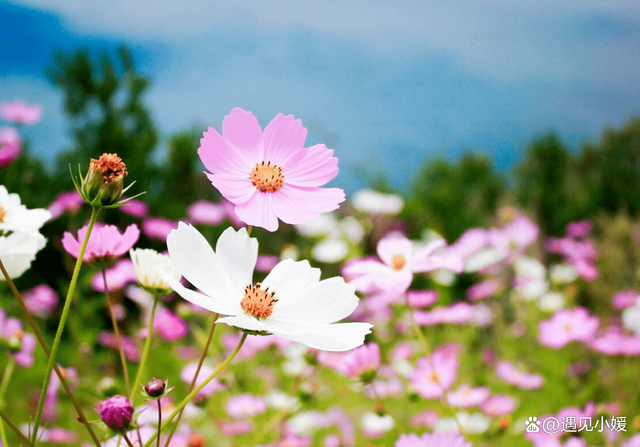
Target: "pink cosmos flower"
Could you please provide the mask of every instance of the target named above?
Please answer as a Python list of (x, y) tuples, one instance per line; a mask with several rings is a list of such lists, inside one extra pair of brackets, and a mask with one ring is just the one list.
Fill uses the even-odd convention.
[(15, 123), (24, 124), (36, 124), (42, 117), (42, 108), (39, 104), (31, 105), (22, 100), (16, 100), (11, 102), (5, 102), (0, 105), (0, 115), (4, 120)]
[(255, 429), (251, 421), (243, 420), (235, 420), (233, 421), (222, 421), (219, 426), (219, 429), (223, 435), (230, 437), (231, 436), (235, 436), (242, 435), (250, 433)]
[(53, 219), (60, 217), (65, 211), (76, 212), (85, 202), (77, 191), (73, 190), (74, 191), (64, 192), (60, 193), (54, 200), (48, 208), (48, 210), (51, 214)]
[(532, 374), (521, 371), (515, 368), (513, 364), (507, 361), (499, 361), (496, 366), (496, 373), (501, 380), (523, 389), (536, 389), (542, 387), (544, 380), (542, 376), (538, 374)]
[(572, 222), (566, 225), (566, 232), (567, 236), (571, 237), (578, 238), (586, 236), (590, 233), (592, 229), (592, 223), (588, 220), (581, 220), (583, 221)]
[(458, 324), (460, 325), (468, 323), (471, 319), (473, 315), (473, 306), (467, 303), (459, 302), (447, 307), (438, 307), (430, 311), (414, 311), (414, 318), (417, 324), (423, 326), (442, 324), (447, 323)]
[(361, 378), (366, 381), (371, 379), (380, 366), (380, 350), (378, 344), (374, 343), (371, 343), (361, 346), (347, 353), (344, 357), (339, 365), (340, 370), (349, 377), (354, 378)]
[(58, 303), (58, 295), (51, 287), (46, 284), (41, 284), (24, 293), (24, 301), (26, 306), (33, 315), (44, 319), (48, 318), (55, 309)]
[(492, 396), (482, 403), (481, 408), (483, 412), (489, 416), (500, 416), (512, 413), (515, 409), (517, 404), (516, 400), (506, 395), (500, 394)]
[(498, 293), (502, 288), (502, 284), (500, 281), (491, 279), (492, 280), (486, 280), (476, 284), (469, 288), (466, 292), (466, 298), (471, 301), (476, 301), (491, 297)]
[(267, 407), (265, 399), (261, 397), (255, 396), (249, 393), (244, 393), (230, 398), (227, 402), (226, 409), (227, 413), (232, 417), (238, 418), (249, 417), (264, 413), (266, 411)]
[(223, 120), (221, 136), (213, 127), (204, 133), (198, 153), (204, 165), (210, 172), (207, 177), (223, 196), (235, 205), (235, 213), (246, 224), (260, 227), (270, 231), (278, 230), (278, 219), (289, 224), (303, 224), (322, 213), (335, 210), (346, 197), (340, 188), (320, 188), (338, 174), (337, 158), (333, 157), (333, 151), (321, 144), (303, 149), (307, 133), (300, 120), (295, 120), (293, 116), (277, 115), (263, 131), (253, 114), (236, 107)]
[(615, 294), (612, 299), (612, 304), (615, 309), (619, 310), (623, 310), (634, 305), (640, 297), (640, 293), (636, 291), (630, 290), (624, 290), (626, 291), (621, 291)]
[(407, 290), (413, 280), (413, 272), (427, 272), (443, 268), (459, 273), (463, 270), (462, 260), (459, 256), (450, 254), (446, 251), (439, 252), (447, 243), (442, 239), (436, 240), (419, 249), (415, 250), (411, 241), (402, 235), (393, 233), (381, 239), (377, 245), (377, 251), (380, 261), (372, 259), (365, 259), (351, 262), (343, 267), (342, 273), (357, 290), (367, 294), (378, 291), (392, 291), (403, 292)]
[(478, 406), (488, 398), (490, 394), (490, 390), (485, 387), (472, 388), (471, 386), (465, 384), (460, 386), (457, 390), (448, 393), (447, 395), (449, 404), (453, 407), (466, 408), (473, 406)]
[(135, 199), (131, 199), (126, 202), (126, 206), (123, 206), (119, 208), (122, 212), (133, 217), (142, 218), (148, 215), (149, 211), (149, 206), (145, 202)]
[(0, 127), (0, 168), (3, 168), (7, 166), (13, 161), (19, 157), (21, 153), (21, 140), (19, 134), (14, 128), (8, 127)]
[(407, 291), (407, 300), (409, 305), (413, 307), (428, 307), (435, 303), (438, 299), (438, 291), (434, 290), (412, 291)]
[(466, 440), (462, 435), (457, 434), (435, 432), (433, 433), (424, 433), (420, 438), (415, 434), (408, 434), (410, 435), (401, 434), (395, 444), (395, 447), (472, 447), (472, 444)]
[(459, 360), (460, 345), (454, 343), (450, 343), (439, 347), (429, 358), (423, 357), (418, 360), (415, 370), (411, 374), (409, 378), (412, 384), (420, 396), (424, 398), (438, 398), (443, 396), (443, 390), (449, 389), (456, 379), (458, 370)]
[(403, 394), (405, 390), (403, 383), (397, 375), (393, 367), (386, 365), (381, 365), (377, 372), (376, 379), (369, 385), (365, 387), (365, 391), (366, 395), (373, 399), (377, 399), (377, 397), (383, 398), (389, 396), (395, 396)]
[[(58, 414), (57, 407), (58, 397), (58, 393), (61, 383), (55, 371), (52, 371), (48, 387), (45, 396), (45, 400), (42, 417), (44, 422), (52, 422), (57, 418)], [(60, 370), (69, 384), (71, 389), (73, 390), (78, 381), (78, 376), (77, 371), (73, 368), (62, 368), (59, 364), (58, 366)]]
[(608, 328), (601, 334), (588, 342), (589, 347), (593, 350), (611, 356), (616, 355), (635, 356), (640, 355), (640, 337), (638, 336), (623, 334), (619, 327), (613, 326)]
[[(110, 291), (113, 291), (123, 289), (128, 284), (136, 282), (137, 278), (133, 264), (130, 259), (123, 259), (115, 264), (114, 266), (105, 270), (105, 274), (107, 279), (107, 285)], [(98, 272), (92, 277), (91, 286), (95, 291), (103, 293), (105, 291), (104, 280), (102, 272)]]
[[(197, 394), (197, 398), (205, 398), (210, 396), (217, 391), (224, 389), (226, 387), (216, 377), (201, 389)], [(180, 373), (181, 380), (187, 384), (191, 384), (192, 381), (197, 369), (197, 362), (188, 364), (184, 367)], [(203, 364), (199, 372), (195, 385), (196, 387), (215, 371), (213, 367)]]
[(599, 326), (599, 319), (594, 316), (590, 316), (587, 310), (581, 307), (578, 307), (572, 310), (564, 309), (559, 311), (554, 314), (551, 319), (542, 321), (539, 326), (539, 335), (538, 339), (541, 344), (557, 349), (561, 348), (571, 341), (577, 341), (586, 342), (593, 338)]
[(145, 219), (142, 225), (144, 234), (150, 239), (162, 241), (166, 241), (166, 239), (171, 230), (178, 228), (178, 222), (159, 217), (150, 217)]
[[(122, 346), (127, 360), (134, 362), (138, 362), (140, 358), (140, 353), (138, 349), (134, 340), (129, 337), (121, 335), (120, 339), (121, 339)], [(100, 332), (97, 337), (98, 344), (102, 345), (101, 346), (113, 349), (118, 349), (117, 344), (116, 336), (114, 333), (106, 332)]]
[[(83, 261), (88, 263), (97, 260), (110, 262), (128, 252), (137, 241), (139, 237), (140, 232), (136, 224), (130, 224), (122, 235), (116, 226), (96, 223), (92, 231), (83, 257)], [(62, 239), (62, 243), (65, 250), (68, 253), (77, 258), (79, 254), (81, 246), (87, 232), (88, 225), (84, 225), (78, 232), (78, 240), (69, 232), (65, 232)]]
[(415, 428), (420, 427), (424, 427), (422, 426), (433, 428), (437, 422), (440, 418), (440, 416), (437, 412), (429, 410), (421, 412), (414, 416), (410, 420), (410, 425)]
[(154, 319), (154, 328), (163, 339), (170, 342), (185, 337), (188, 333), (188, 328), (185, 322), (179, 317), (172, 312), (165, 308), (159, 310)]
[(226, 216), (226, 212), (223, 206), (220, 204), (202, 200), (191, 204), (187, 211), (188, 219), (194, 224), (218, 225), (222, 223)]
[(34, 364), (34, 360), (33, 354), (36, 344), (36, 340), (33, 334), (22, 332), (22, 322), (15, 318), (7, 318), (3, 309), (0, 309), (0, 338), (7, 348), (6, 353), (15, 359), (17, 364), (23, 367), (28, 367)]

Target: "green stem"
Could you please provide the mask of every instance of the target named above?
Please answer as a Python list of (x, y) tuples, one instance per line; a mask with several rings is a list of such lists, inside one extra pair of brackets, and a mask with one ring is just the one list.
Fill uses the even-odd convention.
[[(188, 389), (188, 394), (192, 391), (194, 387), (207, 354), (215, 331), (218, 314), (214, 314), (209, 333), (203, 351), (196, 369), (196, 371)], [(171, 440), (178, 426), (184, 411), (184, 407), (178, 415), (176, 422), (173, 427), (165, 443), (165, 447), (168, 447)]]
[(105, 268), (101, 268), (104, 285), (108, 311), (110, 316), (116, 337), (116, 341), (119, 355), (121, 361), (123, 372), (126, 391), (128, 396), (130, 394), (129, 377), (126, 357), (123, 349), (119, 327), (113, 308), (110, 296), (110, 292), (108, 287)]
[[(185, 398), (174, 410), (171, 414), (165, 421), (165, 425), (171, 422), (176, 416), (197, 394), (203, 388), (221, 372), (225, 368), (226, 368), (231, 361), (238, 353), (247, 337), (248, 333), (244, 332), (238, 344), (232, 353), (221, 363), (217, 365), (212, 374), (208, 377), (190, 393)], [(156, 438), (157, 433), (154, 433), (143, 447), (149, 447)]]
[[(4, 409), (5, 405), (5, 397), (9, 382), (13, 373), (15, 365), (15, 360), (13, 357), (9, 357), (0, 385), (0, 408)], [(0, 420), (0, 435), (4, 447), (9, 445), (6, 438), (6, 434), (4, 428), (4, 423)]]
[(155, 313), (158, 302), (158, 298), (154, 296), (154, 304), (153, 304), (148, 325), (148, 331), (146, 340), (144, 345), (138, 370), (134, 381), (129, 394), (129, 399), (133, 405), (135, 395), (135, 391), (141, 379), (148, 355), (150, 347), (153, 334)]
[(0, 413), (0, 419), (10, 427), (18, 437), (21, 440), (19, 441), (29, 447), (33, 447), (33, 445), (29, 440), (28, 438), (23, 435), (20, 431), (8, 418), (1, 410)]
[[(15, 286), (0, 258), (0, 268), (9, 286), (20, 305), (26, 318), (46, 356), (50, 358), (50, 352), (42, 335), (24, 302), (23, 298)], [(66, 379), (57, 364), (54, 364), (54, 369), (67, 395), (71, 401), (78, 415), (79, 419), (83, 424), (89, 433), (96, 446), (101, 447), (100, 443), (91, 426), (85, 416), (81, 408), (69, 386)]]
[(74, 269), (58, 327), (51, 350), (51, 354), (48, 361), (45, 373), (37, 410), (34, 422), (33, 431), (31, 438), (32, 444), (35, 444), (38, 429), (41, 420), (46, 393), (55, 361), (62, 335), (69, 313), (70, 307), (83, 261), (83, 257), (89, 240), (90, 235), (97, 218), (100, 208), (93, 207), (86, 234), (79, 253)]
[[(426, 358), (430, 368), (434, 372), (436, 372), (435, 366), (431, 357), (431, 351), (428, 343), (421, 329), (415, 320), (412, 307), (408, 304), (408, 298), (406, 298), (406, 304), (408, 308), (412, 327), (416, 335), (419, 340), (426, 355)], [(452, 415), (461, 434), (466, 436), (465, 430), (460, 422), (454, 409), (450, 406), (446, 389), (442, 385), (438, 380), (438, 385), (442, 391), (443, 399), (443, 404), (449, 411)]]

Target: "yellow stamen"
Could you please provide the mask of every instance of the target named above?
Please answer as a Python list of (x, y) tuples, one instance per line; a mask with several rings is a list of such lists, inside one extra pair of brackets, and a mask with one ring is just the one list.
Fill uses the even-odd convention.
[(274, 296), (276, 292), (269, 292), (268, 288), (263, 290), (260, 283), (256, 283), (255, 285), (250, 285), (246, 287), (244, 297), (241, 302), (241, 307), (245, 313), (259, 319), (266, 318), (272, 315), (273, 307), (277, 300)]
[(404, 255), (400, 254), (395, 254), (391, 259), (391, 266), (394, 270), (398, 271), (402, 269), (406, 264), (406, 259)]
[(282, 168), (275, 165), (271, 165), (270, 161), (266, 163), (263, 161), (262, 163), (258, 164), (252, 169), (251, 178), (252, 183), (261, 191), (266, 192), (272, 192), (276, 191), (282, 187), (284, 177), (282, 174)]
[(99, 169), (101, 170), (103, 179), (103, 184), (106, 185), (120, 175), (125, 176), (127, 175), (126, 167), (119, 156), (116, 154), (111, 154), (105, 153), (100, 156), (98, 160), (92, 159), (90, 167), (92, 170)]
[(7, 213), (5, 209), (1, 206), (0, 207), (0, 223), (3, 223)]

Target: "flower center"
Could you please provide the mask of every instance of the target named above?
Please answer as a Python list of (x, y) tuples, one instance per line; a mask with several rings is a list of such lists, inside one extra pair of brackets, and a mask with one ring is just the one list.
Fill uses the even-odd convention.
[(400, 254), (395, 254), (391, 259), (391, 266), (394, 270), (398, 271), (402, 269), (406, 264), (406, 259), (404, 255)]
[(260, 164), (258, 164), (252, 169), (251, 178), (252, 183), (260, 190), (264, 192), (272, 192), (276, 191), (282, 187), (283, 181), (282, 168), (271, 164), (269, 160), (266, 164), (263, 160)]
[(569, 323), (565, 323), (563, 326), (564, 331), (567, 332), (571, 332), (572, 328), (572, 325)]
[(92, 159), (91, 162), (91, 170), (99, 169), (101, 170), (103, 179), (103, 184), (106, 185), (112, 181), (117, 177), (121, 175), (123, 176), (127, 175), (126, 167), (125, 165), (117, 154), (111, 154), (105, 153), (100, 156), (98, 160)]
[(7, 213), (5, 209), (1, 206), (0, 207), (0, 223), (3, 223)]
[(431, 383), (436, 383), (436, 384), (440, 382), (439, 376), (438, 376), (437, 372), (433, 371), (429, 374), (429, 381), (433, 382)]
[(258, 319), (267, 318), (272, 314), (273, 306), (278, 300), (274, 298), (275, 292), (269, 292), (268, 287), (263, 290), (260, 283), (256, 283), (255, 285), (249, 285), (245, 287), (244, 297), (240, 303), (242, 308), (245, 313)]

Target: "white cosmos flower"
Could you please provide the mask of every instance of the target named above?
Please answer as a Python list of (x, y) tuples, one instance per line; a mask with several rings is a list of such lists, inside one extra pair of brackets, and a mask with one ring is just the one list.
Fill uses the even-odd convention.
[(163, 291), (168, 291), (167, 294), (171, 291), (171, 287), (159, 274), (157, 267), (164, 271), (177, 281), (181, 280), (181, 274), (171, 261), (168, 255), (159, 253), (152, 249), (131, 249), (129, 253), (132, 260), (138, 282), (147, 290), (157, 291), (159, 295), (163, 295)]
[(15, 193), (9, 193), (4, 185), (0, 185), (0, 232), (15, 231), (23, 231), (31, 233), (37, 233), (44, 223), (51, 218), (51, 214), (48, 210), (42, 209), (27, 209), (26, 206), (21, 204), (21, 200), (19, 195)]
[[(25, 271), (29, 269), (33, 260), (35, 259), (37, 252), (41, 250), (46, 244), (46, 238), (37, 232), (14, 232), (6, 236), (0, 236), (0, 258), (10, 278), (13, 279), (20, 277)], [(0, 280), (5, 280), (4, 275), (0, 274)]]
[(193, 291), (186, 288), (164, 271), (162, 276), (176, 292), (189, 302), (225, 316), (216, 321), (251, 331), (264, 331), (299, 342), (316, 349), (332, 351), (346, 351), (362, 345), (372, 325), (365, 323), (334, 323), (349, 316), (358, 304), (354, 289), (339, 276), (320, 281), (320, 270), (311, 267), (307, 261), (284, 260), (275, 266), (262, 283), (252, 283), (252, 277), (257, 258), (258, 244), (256, 238), (250, 238), (244, 228), (236, 231), (229, 227), (219, 238), (214, 252), (204, 237), (194, 227), (180, 222), (178, 229), (172, 230), (167, 239), (169, 255), (173, 263), (186, 279), (203, 293)]

